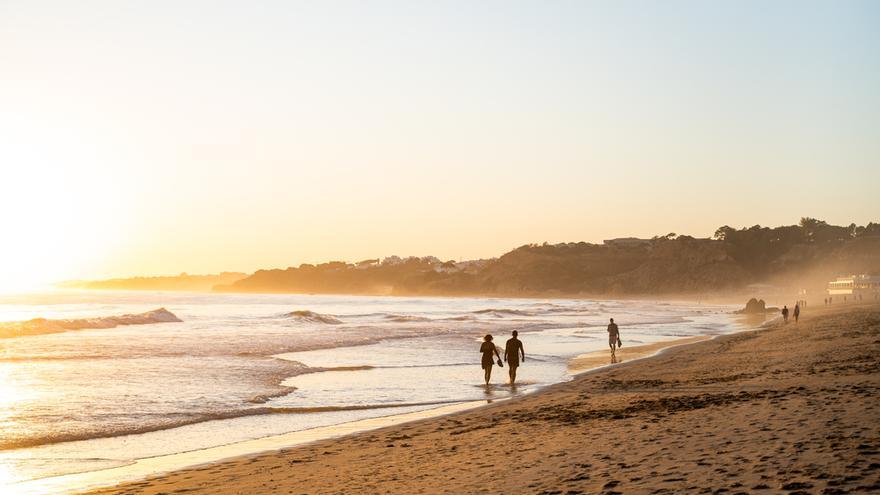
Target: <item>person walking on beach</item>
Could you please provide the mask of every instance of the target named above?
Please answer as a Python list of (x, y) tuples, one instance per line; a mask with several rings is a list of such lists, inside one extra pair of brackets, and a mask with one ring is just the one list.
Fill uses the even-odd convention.
[(609, 335), (609, 344), (611, 351), (612, 359), (616, 358), (616, 350), (619, 345), (619, 330), (613, 318), (610, 318), (610, 322), (607, 328), (607, 331)]
[(504, 359), (508, 366), (509, 372), (510, 384), (514, 385), (516, 377), (516, 372), (520, 362), (520, 354), (523, 362), (525, 359), (524, 351), (522, 343), (518, 338), (518, 332), (514, 330), (511, 338), (506, 341)]
[(797, 323), (799, 319), (800, 311), (800, 307), (797, 303), (793, 310), (793, 314), (795, 322)]
[(789, 311), (786, 304), (784, 306), (781, 313), (783, 317), (784, 321), (784, 323), (788, 323)]
[(496, 347), (492, 342), (493, 338), (490, 334), (484, 336), (484, 341), (481, 345), (480, 350), (482, 354), (482, 359), (481, 363), (484, 371), (485, 382), (488, 386), (491, 377), (491, 373), (494, 362), (493, 353), (497, 356), (499, 365), (501, 364), (501, 357)]

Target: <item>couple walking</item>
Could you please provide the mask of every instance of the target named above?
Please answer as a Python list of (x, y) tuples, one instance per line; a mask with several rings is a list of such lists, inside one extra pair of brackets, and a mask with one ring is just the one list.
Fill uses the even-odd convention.
[[(520, 354), (524, 362), (525, 358), (522, 342), (518, 338), (518, 332), (513, 330), (511, 338), (507, 340), (505, 347), (504, 358), (504, 362), (507, 362), (509, 369), (510, 384), (514, 385), (516, 377), (516, 371), (520, 363)], [(495, 363), (493, 354), (498, 357), (497, 365), (503, 367), (502, 359), (497, 348), (492, 341), (493, 336), (488, 334), (484, 337), (484, 341), (481, 345), (480, 350), (482, 354), (482, 365), (486, 385), (488, 385), (491, 377), (492, 368)]]
[[(514, 385), (516, 377), (516, 372), (520, 362), (520, 355), (525, 360), (524, 352), (522, 343), (518, 338), (518, 332), (513, 330), (511, 338), (507, 340), (504, 353), (504, 362), (507, 362), (509, 369), (510, 384)], [(492, 367), (496, 364), (493, 354), (497, 357), (497, 365), (503, 367), (502, 358), (497, 348), (494, 344), (492, 335), (486, 334), (480, 348), (482, 355), (482, 367), (486, 384), (488, 385), (491, 377)], [(609, 346), (611, 350), (612, 364), (617, 362), (616, 352), (622, 345), (620, 338), (619, 328), (612, 317), (607, 328), (609, 338)]]
[[(784, 323), (788, 323), (789, 317), (789, 310), (785, 304), (781, 312), (783, 317)], [(800, 314), (800, 306), (797, 302), (793, 311), (794, 318), (796, 323), (798, 322)]]

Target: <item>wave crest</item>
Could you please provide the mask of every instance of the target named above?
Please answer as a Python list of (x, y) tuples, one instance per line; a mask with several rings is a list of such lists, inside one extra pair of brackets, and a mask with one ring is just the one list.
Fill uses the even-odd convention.
[(491, 314), (500, 317), (504, 315), (531, 316), (533, 314), (526, 311), (510, 309), (498, 309), (491, 308), (487, 309), (478, 310), (473, 312), (475, 314)]
[(343, 322), (332, 315), (322, 314), (307, 310), (297, 310), (285, 315), (298, 321), (313, 323), (332, 324), (340, 324)]
[(390, 314), (385, 316), (386, 320), (394, 322), (424, 322), (431, 321), (431, 319), (426, 317), (417, 316), (411, 315), (402, 315)]
[(164, 308), (154, 310), (143, 313), (91, 318), (71, 319), (55, 319), (37, 318), (20, 322), (6, 322), (0, 323), (0, 338), (49, 334), (70, 331), (90, 329), (107, 329), (119, 326), (177, 322), (183, 322), (176, 315)]
[(462, 315), (464, 316), (460, 316), (445, 318), (445, 320), (452, 321), (472, 321), (476, 320), (476, 317), (469, 315)]

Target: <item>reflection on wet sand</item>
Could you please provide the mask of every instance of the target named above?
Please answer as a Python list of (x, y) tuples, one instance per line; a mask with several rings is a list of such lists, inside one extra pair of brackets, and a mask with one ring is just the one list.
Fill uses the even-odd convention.
[[(644, 345), (622, 348), (618, 348), (613, 356), (612, 355), (610, 364), (616, 364), (626, 361), (643, 358), (653, 355), (666, 348), (697, 342), (711, 338), (710, 336), (696, 336), (664, 341)], [(582, 354), (570, 360), (568, 366), (568, 370), (569, 374), (578, 374), (608, 364), (609, 350), (604, 350)]]

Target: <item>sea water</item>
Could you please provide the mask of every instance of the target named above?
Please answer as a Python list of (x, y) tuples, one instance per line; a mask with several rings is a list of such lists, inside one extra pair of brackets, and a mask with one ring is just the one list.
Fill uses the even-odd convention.
[[(12, 487), (23, 481), (121, 466), (142, 459), (202, 449), (297, 431), (434, 408), (469, 401), (491, 401), (529, 392), (568, 379), (567, 360), (584, 352), (607, 349), (606, 325), (612, 316), (618, 323), (624, 345), (632, 346), (697, 335), (715, 335), (734, 331), (728, 307), (666, 302), (475, 298), (261, 295), (149, 292), (56, 291), (44, 293), (0, 296), (0, 322), (45, 318), (50, 320), (116, 317), (166, 308), (183, 322), (130, 325), (0, 339), (0, 484)], [(492, 334), (501, 349), (513, 330), (518, 330), (527, 357), (518, 370), (517, 387), (507, 385), (507, 368), (494, 367), (490, 387), (484, 386), (479, 350), (483, 335)]]

